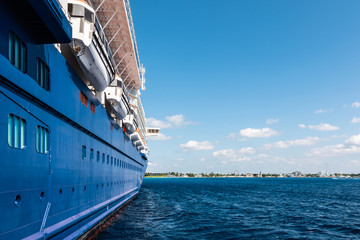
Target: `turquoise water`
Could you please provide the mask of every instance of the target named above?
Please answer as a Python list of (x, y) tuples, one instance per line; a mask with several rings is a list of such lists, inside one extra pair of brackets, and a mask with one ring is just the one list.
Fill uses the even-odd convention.
[(124, 208), (95, 235), (92, 239), (360, 239), (360, 180), (351, 179), (343, 180), (308, 178), (263, 179), (257, 178), (146, 178), (138, 197)]

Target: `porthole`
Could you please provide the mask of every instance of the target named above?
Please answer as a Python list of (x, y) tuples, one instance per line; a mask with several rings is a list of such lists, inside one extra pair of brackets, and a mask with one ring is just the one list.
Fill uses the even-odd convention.
[(96, 188), (97, 190), (99, 186), (99, 185), (97, 183)]
[(102, 184), (102, 189), (104, 186), (104, 184)]
[(62, 193), (62, 189), (60, 189), (59, 192), (60, 196)]
[(15, 198), (15, 199), (14, 203), (16, 207), (19, 207), (21, 204), (21, 196), (19, 195), (18, 194)]
[(45, 197), (45, 196), (44, 192), (41, 192), (40, 195), (40, 200), (43, 201), (44, 201)]
[(86, 186), (84, 186), (84, 191), (86, 191)]
[(74, 186), (73, 188), (72, 186), (72, 192), (76, 191), (75, 190)]

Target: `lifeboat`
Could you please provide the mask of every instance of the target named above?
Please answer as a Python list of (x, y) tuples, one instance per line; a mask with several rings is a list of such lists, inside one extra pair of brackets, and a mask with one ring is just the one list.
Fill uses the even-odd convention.
[(109, 86), (105, 89), (105, 95), (110, 107), (110, 115), (111, 113), (112, 117), (116, 117), (119, 120), (123, 120), (129, 113), (129, 106), (125, 96), (124, 93), (122, 86), (122, 82), (120, 78), (116, 77), (116, 80)]
[(94, 32), (94, 26), (95, 18), (94, 9), (88, 5), (85, 1), (77, 0), (68, 0), (68, 13), (72, 27), (73, 33), (72, 31), (73, 40), (70, 44), (73, 52), (81, 69), (89, 82), (95, 89), (96, 91), (101, 92), (108, 86), (113, 76), (109, 70), (108, 56), (102, 50), (103, 44)]
[(134, 145), (137, 147), (143, 146), (143, 144), (142, 140), (137, 140), (139, 141), (134, 142)]
[(124, 129), (126, 132), (127, 133), (131, 135), (132, 134), (136, 131), (137, 127), (137, 125), (135, 121), (134, 116), (133, 114), (128, 114), (130, 115), (127, 115), (123, 121), (123, 125)]
[(134, 142), (141, 140), (141, 138), (138, 132), (136, 132), (130, 135), (130, 139)]

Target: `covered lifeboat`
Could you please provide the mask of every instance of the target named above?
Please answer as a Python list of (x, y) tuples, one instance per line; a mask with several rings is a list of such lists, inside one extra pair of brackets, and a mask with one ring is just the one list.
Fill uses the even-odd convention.
[(130, 135), (134, 133), (138, 127), (136, 121), (134, 117), (134, 112), (131, 110), (129, 114), (127, 115), (123, 121), (123, 130)]
[(67, 10), (70, 17), (70, 21), (72, 25), (73, 33), (72, 31), (73, 40), (71, 46), (73, 52), (81, 69), (89, 82), (94, 87), (96, 91), (101, 92), (108, 86), (113, 76), (113, 74), (110, 66), (109, 51), (105, 50), (107, 45), (102, 43), (101, 37), (96, 31), (94, 34), (95, 26), (94, 28), (95, 18), (94, 9), (84, 1), (78, 0), (68, 0), (68, 8)]
[(111, 116), (119, 120), (123, 120), (129, 113), (130, 112), (130, 108), (125, 94), (123, 88), (123, 84), (120, 78), (116, 76), (114, 81), (105, 89), (106, 99), (109, 105), (110, 111)]

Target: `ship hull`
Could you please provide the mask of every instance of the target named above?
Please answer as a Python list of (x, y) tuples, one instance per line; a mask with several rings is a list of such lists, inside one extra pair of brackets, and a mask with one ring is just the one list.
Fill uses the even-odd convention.
[[(0, 239), (76, 239), (90, 230), (138, 194), (147, 166), (147, 162), (122, 129), (113, 127), (111, 118), (102, 105), (94, 105), (89, 99), (85, 99), (81, 91), (87, 87), (54, 45), (27, 44), (27, 72), (22, 72), (11, 63), (8, 56), (9, 42), (9, 32), (14, 32), (21, 38), (25, 38), (17, 27), (16, 22), (0, 8), (0, 16), (10, 24), (1, 27), (0, 52), (0, 147), (1, 154), (0, 167)], [(25, 121), (24, 148), (13, 147), (9, 135), (11, 130), (10, 119), (17, 117)], [(36, 81), (36, 62), (38, 58), (45, 62), (50, 70), (50, 89), (46, 90)], [(40, 127), (49, 131), (48, 152), (41, 153), (37, 149), (37, 130)]]

